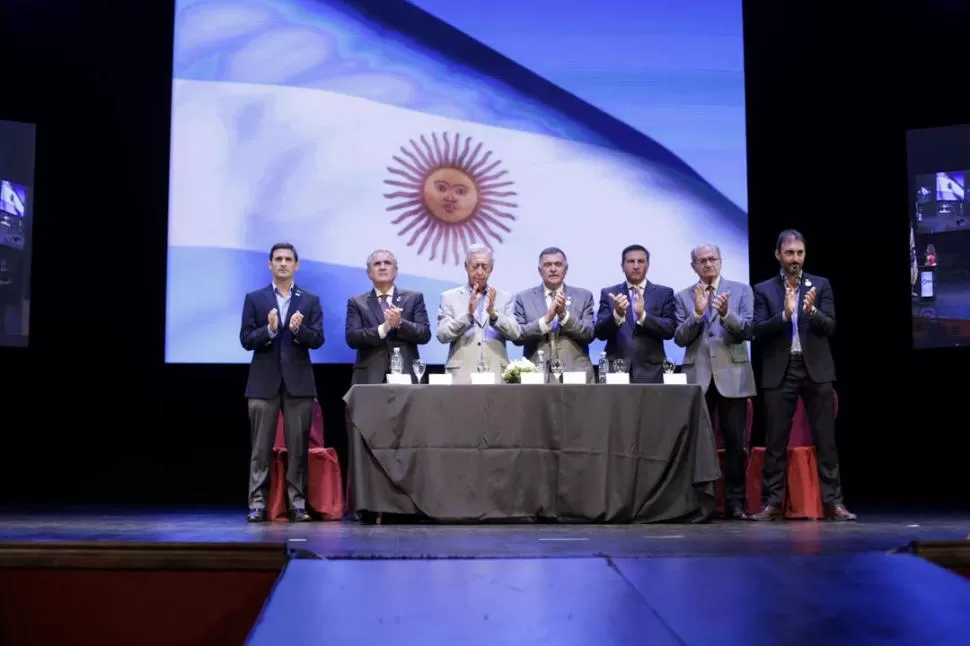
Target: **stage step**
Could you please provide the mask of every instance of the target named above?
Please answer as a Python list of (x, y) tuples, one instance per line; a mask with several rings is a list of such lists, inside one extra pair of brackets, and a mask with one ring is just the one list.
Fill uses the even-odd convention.
[(120, 646), (183, 646), (204, 644), (208, 646), (237, 646), (244, 642), (289, 557), (285, 545), (277, 543), (10, 542), (0, 544), (0, 642), (5, 646), (22, 646), (37, 644)]

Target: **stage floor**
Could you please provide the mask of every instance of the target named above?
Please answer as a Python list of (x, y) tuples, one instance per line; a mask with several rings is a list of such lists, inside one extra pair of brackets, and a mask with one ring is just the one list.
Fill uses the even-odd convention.
[(0, 541), (280, 542), (327, 559), (348, 558), (533, 558), (605, 556), (631, 558), (674, 556), (817, 555), (894, 550), (917, 540), (961, 540), (970, 536), (970, 512), (934, 511), (860, 511), (861, 522), (847, 523), (796, 521), (765, 523), (715, 521), (707, 524), (619, 525), (476, 525), (392, 524), (377, 526), (348, 522), (278, 523), (246, 524), (243, 511), (232, 509), (173, 509), (83, 508), (37, 509), (0, 508)]
[(461, 646), (528, 644), (787, 644), (965, 644), (970, 634), (970, 581), (910, 554), (896, 553), (913, 541), (967, 539), (970, 534), (970, 513), (859, 510), (861, 522), (841, 524), (805, 521), (764, 524), (721, 522), (699, 525), (566, 526), (554, 525), (438, 526), (430, 524), (367, 526), (354, 523), (246, 524), (241, 510), (19, 509), (0, 509), (0, 541), (278, 542), (295, 550), (250, 638), (249, 644), (413, 644)]

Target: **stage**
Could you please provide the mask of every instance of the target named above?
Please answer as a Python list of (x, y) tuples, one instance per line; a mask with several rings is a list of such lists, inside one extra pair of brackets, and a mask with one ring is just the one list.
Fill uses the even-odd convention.
[(722, 521), (698, 525), (396, 525), (368, 526), (354, 522), (246, 524), (241, 510), (211, 509), (148, 510), (75, 508), (36, 510), (7, 509), (0, 512), (0, 541), (41, 548), (46, 544), (211, 545), (215, 550), (277, 547), (286, 559), (246, 643), (253, 644), (464, 644), (773, 644), (964, 643), (970, 628), (970, 581), (914, 554), (910, 546), (927, 541), (962, 541), (970, 536), (970, 513), (859, 510), (862, 522), (841, 524), (805, 521), (761, 524)]

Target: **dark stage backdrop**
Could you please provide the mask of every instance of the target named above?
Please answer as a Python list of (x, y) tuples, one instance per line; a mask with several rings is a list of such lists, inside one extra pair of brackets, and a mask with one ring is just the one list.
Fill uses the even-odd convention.
[[(1, 352), (0, 501), (11, 503), (244, 503), (249, 439), (242, 396), (246, 366), (163, 365), (166, 227), (171, 69), (172, 7), (163, 3), (46, 1), (5, 3), (0, 19), (5, 87), (0, 118), (37, 122), (36, 219), (31, 347)], [(970, 11), (962, 3), (928, 0), (827, 10), (805, 0), (785, 3), (747, 3), (746, 34), (752, 279), (763, 279), (778, 270), (772, 254), (777, 230), (794, 225), (808, 236), (808, 269), (832, 278), (838, 306), (839, 434), (848, 504), (875, 502), (944, 503), (965, 499), (964, 458), (957, 446), (964, 436), (967, 351), (911, 352), (905, 142), (905, 128), (970, 121), (970, 105), (958, 98), (970, 71), (964, 36), (970, 29)], [(317, 367), (329, 443), (344, 452), (342, 397), (349, 383), (349, 368), (338, 366)]]

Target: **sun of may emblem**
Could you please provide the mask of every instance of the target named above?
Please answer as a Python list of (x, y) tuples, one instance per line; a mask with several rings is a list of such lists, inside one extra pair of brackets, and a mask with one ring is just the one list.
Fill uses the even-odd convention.
[(501, 160), (491, 161), (493, 151), (482, 152), (483, 143), (472, 144), (472, 138), (466, 137), (462, 143), (460, 134), (432, 134), (429, 139), (421, 135), (419, 144), (412, 139), (409, 147), (401, 147), (400, 154), (392, 157), (397, 166), (386, 168), (394, 177), (383, 182), (400, 190), (384, 194), (385, 198), (396, 201), (387, 210), (398, 214), (391, 222), (395, 225), (405, 224), (397, 235), (402, 236), (412, 233), (407, 246), (414, 246), (420, 239), (419, 256), (430, 245), (430, 260), (435, 260), (440, 251), (441, 264), (445, 263), (450, 251), (455, 264), (459, 264), (461, 253), (473, 242), (489, 243), (489, 237), (500, 243), (504, 240), (496, 229), (509, 233), (512, 229), (505, 223), (517, 219), (508, 210), (518, 207), (508, 199), (518, 195), (508, 188), (515, 183), (506, 178), (508, 171), (500, 169)]

